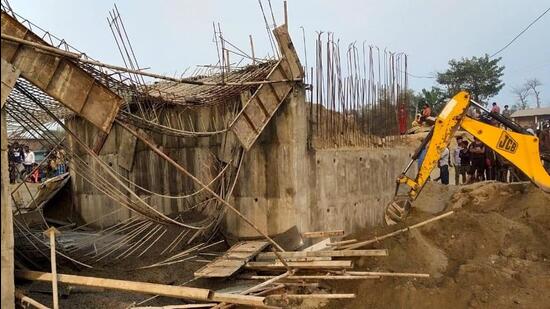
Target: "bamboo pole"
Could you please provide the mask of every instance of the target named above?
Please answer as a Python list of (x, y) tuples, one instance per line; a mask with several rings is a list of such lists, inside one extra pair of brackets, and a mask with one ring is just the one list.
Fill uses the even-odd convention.
[(450, 211), (443, 214), (413, 225), (408, 227), (403, 228), (398, 230), (379, 237), (375, 237), (370, 240), (360, 242), (343, 247), (342, 249), (346, 250), (350, 250), (355, 249), (383, 240), (406, 232), (412, 229), (418, 228), (427, 224), (444, 218), (454, 213), (454, 211)]
[(250, 45), (251, 48), (252, 62), (253, 65), (256, 65), (256, 62), (255, 53), (253, 39), (252, 35), (249, 35)]
[(56, 265), (56, 240), (55, 242), (56, 234), (59, 234), (59, 232), (55, 227), (51, 227), (43, 232), (49, 237), (50, 247), (51, 273), (51, 275), (53, 306), (54, 309), (59, 309), (58, 287), (58, 283)]
[(29, 297), (25, 295), (21, 292), (17, 290), (15, 292), (15, 297), (21, 301), (21, 303), (22, 307), (24, 303), (33, 306), (34, 308), (43, 309), (50, 309), (50, 308)]
[[(218, 293), (207, 289), (177, 286), (143, 282), (81, 276), (62, 274), (58, 274), (58, 281), (62, 283), (92, 287), (101, 287), (109, 289), (140, 293), (151, 294), (184, 299), (189, 299), (205, 301), (224, 302), (252, 306), (265, 307), (264, 297), (231, 294), (227, 293)], [(42, 281), (49, 282), (53, 280), (51, 273), (38, 272), (34, 271), (15, 271), (15, 276), (18, 278), (37, 281)]]
[[(372, 250), (336, 250), (314, 251), (298, 251), (290, 252), (290, 251), (278, 253), (283, 259), (296, 258), (319, 257), (343, 257), (366, 256), (388, 256), (388, 249), (374, 249)], [(268, 252), (257, 254), (256, 261), (269, 260), (273, 260), (276, 258), (275, 254)]]
[(257, 285), (246, 290), (239, 294), (248, 294), (256, 291), (277, 281), (285, 278), (294, 274), (295, 272), (294, 270), (290, 270), (278, 276), (276, 276), (264, 282)]

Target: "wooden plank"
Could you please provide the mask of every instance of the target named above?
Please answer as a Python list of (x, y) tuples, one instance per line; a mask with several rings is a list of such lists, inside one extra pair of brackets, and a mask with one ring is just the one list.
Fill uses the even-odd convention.
[(266, 247), (268, 243), (264, 241), (245, 241), (236, 244), (229, 249), (228, 252), (236, 252), (234, 251), (243, 252), (258, 252), (262, 250)]
[[(300, 262), (319, 261), (330, 261), (333, 259), (330, 257), (284, 257), (285, 262)], [(256, 261), (274, 261), (275, 259), (268, 257), (262, 257), (260, 258), (256, 258)]]
[[(11, 63), (21, 71), (21, 75), (43, 91), (87, 120), (105, 132), (109, 132), (115, 117), (122, 103), (122, 98), (100, 83), (96, 82), (93, 76), (72, 61), (58, 55), (39, 52), (33, 47), (12, 42), (2, 41), (2, 58)], [(22, 24), (6, 13), (2, 11), (1, 31), (3, 35), (7, 35), (41, 45), (49, 46), (45, 41), (28, 29)]]
[(331, 241), (330, 238), (327, 238), (314, 244), (302, 250), (303, 251), (320, 251), (329, 248), (328, 245)]
[(245, 263), (245, 261), (241, 260), (232, 260), (221, 258), (222, 259), (217, 259), (213, 261), (209, 264), (209, 267), (240, 267), (244, 265)]
[(268, 245), (268, 242), (262, 241), (244, 241), (246, 242), (241, 242), (234, 245), (222, 256), (216, 259), (198, 270), (194, 273), (194, 277), (215, 278), (228, 277), (232, 275), (248, 262), (251, 259)]
[[(388, 254), (387, 249), (374, 249), (372, 250), (343, 250), (309, 251), (288, 251), (278, 253), (284, 258), (295, 258), (318, 257), (341, 257), (364, 256), (387, 256)], [(265, 252), (260, 254), (255, 258), (258, 260), (273, 260), (277, 258), (273, 252)]]
[[(264, 297), (241, 295), (237, 295), (213, 292), (207, 289), (159, 284), (143, 282), (81, 276), (62, 274), (57, 274), (58, 281), (62, 283), (93, 287), (102, 287), (108, 289), (150, 294), (185, 299), (190, 299), (206, 301), (225, 302), (244, 305), (265, 307), (264, 301)], [(52, 274), (48, 273), (32, 271), (15, 271), (16, 278), (38, 281), (52, 282)]]
[[(309, 269), (345, 269), (352, 268), (352, 261), (346, 260), (339, 260), (337, 261), (321, 261), (299, 262), (287, 262), (288, 266), (292, 268)], [(245, 268), (249, 269), (268, 270), (282, 270), (287, 268), (280, 262), (249, 262), (245, 264)]]
[(333, 247), (341, 246), (349, 244), (355, 243), (358, 241), (355, 239), (351, 239), (349, 240), (339, 241), (333, 242), (329, 244), (328, 245), (328, 246)]
[(312, 238), (331, 237), (344, 236), (344, 230), (331, 230), (327, 231), (322, 231), (308, 232), (304, 232), (303, 235), (304, 238)]
[(286, 25), (281, 25), (273, 30), (273, 33), (278, 43), (279, 49), (284, 58), (286, 59), (290, 68), (291, 74), (288, 78), (299, 79), (303, 78), (304, 74), (303, 68), (299, 60), (299, 58), (291, 39)]
[[(231, 129), (235, 134), (244, 148), (249, 150), (269, 122), (276, 111), (293, 89), (293, 82), (285, 82), (274, 84), (264, 84), (260, 86), (231, 125)], [(267, 76), (269, 80), (289, 79), (294, 80), (302, 79), (304, 75), (297, 53), (293, 45), (285, 25), (276, 28), (273, 32), (277, 39), (282, 56), (282, 58)], [(245, 114), (253, 121), (256, 130), (255, 134), (246, 131), (242, 122), (246, 121)], [(264, 111), (270, 112), (268, 116)]]
[(19, 70), (14, 66), (3, 59), (1, 59), (1, 107), (3, 108), (6, 101), (20, 74), (20, 70)]

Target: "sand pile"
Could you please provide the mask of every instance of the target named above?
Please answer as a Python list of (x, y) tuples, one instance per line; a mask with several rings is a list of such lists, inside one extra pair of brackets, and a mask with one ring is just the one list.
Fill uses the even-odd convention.
[[(453, 187), (430, 184), (416, 202), (416, 208), (407, 223), (412, 224), (431, 216), (430, 212), (453, 209), (457, 212), (452, 216), (377, 245), (390, 250), (390, 257), (358, 260), (357, 264), (366, 270), (386, 270), (400, 272), (429, 272), (433, 277), (426, 279), (388, 278), (344, 284), (343, 291), (354, 287), (358, 297), (352, 302), (332, 302), (329, 307), (350, 308), (510, 308), (548, 308), (550, 301), (550, 197), (530, 184), (507, 184), (492, 182), (486, 182), (462, 187)], [(363, 238), (397, 229), (392, 227), (382, 230), (366, 232), (355, 236)], [(342, 283), (338, 283), (333, 289), (339, 290)]]

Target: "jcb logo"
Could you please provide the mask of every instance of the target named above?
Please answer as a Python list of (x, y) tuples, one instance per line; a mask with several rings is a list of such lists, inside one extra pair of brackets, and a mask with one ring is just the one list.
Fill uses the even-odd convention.
[(513, 139), (511, 135), (504, 131), (501, 136), (497, 144), (497, 148), (506, 151), (510, 153), (515, 153), (517, 149), (518, 145), (518, 143)]

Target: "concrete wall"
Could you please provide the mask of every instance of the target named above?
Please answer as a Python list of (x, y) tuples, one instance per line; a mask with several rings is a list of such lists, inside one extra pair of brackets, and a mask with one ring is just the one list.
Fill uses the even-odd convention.
[(315, 150), (309, 154), (309, 162), (315, 163), (310, 169), (310, 201), (306, 208), (300, 209), (299, 214), (300, 222), (299, 231), (311, 231), (333, 229), (343, 229), (349, 233), (358, 231), (366, 227), (370, 227), (382, 224), (385, 206), (393, 197), (395, 186), (395, 180), (412, 156), (413, 148), (404, 146), (396, 146), (392, 148), (362, 148), (340, 149), (327, 149)]
[[(304, 88), (297, 86), (282, 105), (250, 151), (246, 154), (240, 175), (230, 202), (261, 229), (271, 235), (281, 234), (296, 225), (300, 232), (331, 229), (345, 229), (347, 233), (382, 223), (384, 207), (392, 197), (394, 189), (394, 181), (408, 161), (413, 151), (413, 147), (399, 146), (391, 148), (364, 148), (308, 149), (308, 115)], [(138, 184), (154, 191), (177, 195), (197, 189), (190, 181), (185, 179), (144, 145), (138, 141), (133, 172), (119, 171)], [(215, 175), (203, 168), (211, 164), (210, 152), (220, 155), (220, 138), (178, 138), (154, 134), (155, 142), (167, 150), (174, 159), (206, 182)], [(76, 176), (73, 182), (74, 202), (85, 221), (90, 221), (119, 207), (106, 196), (91, 186), (81, 177)], [(118, 166), (119, 148), (122, 128), (115, 126), (101, 153), (101, 157), (114, 167)], [(224, 228), (228, 235), (240, 237), (256, 237), (257, 233), (228, 210)], [(97, 131), (83, 120), (73, 120), (69, 124), (90, 146)], [(178, 200), (155, 199), (150, 202), (167, 215), (183, 210), (185, 206)], [(103, 220), (103, 225), (109, 225), (130, 216), (127, 210)], [(200, 116), (204, 123), (214, 112), (204, 111)], [(140, 190), (136, 190), (140, 195), (145, 196)]]
[[(121, 156), (129, 155), (129, 150), (120, 148), (124, 135), (125, 129), (118, 125), (114, 125), (99, 155), (102, 160), (106, 162), (117, 172), (134, 183), (151, 191), (167, 195), (180, 195), (189, 194), (201, 188), (188, 177), (183, 176), (168, 163), (161, 158), (140, 141), (136, 142), (132, 171), (124, 170), (119, 162)], [(209, 183), (217, 174), (217, 170), (205, 168), (213, 166), (214, 157), (210, 154), (218, 155), (222, 140), (221, 136), (184, 138), (153, 133), (151, 136), (155, 143), (160, 146), (177, 162), (183, 166), (196, 176), (204, 183)], [(76, 173), (78, 169), (71, 163), (70, 168), (72, 179), (73, 201), (75, 212), (79, 213), (84, 222), (94, 221), (106, 214), (115, 211), (121, 207), (109, 197), (88, 182), (85, 177)], [(181, 211), (206, 198), (207, 193), (201, 193), (190, 199), (168, 199), (155, 196), (147, 200), (153, 207), (168, 215)], [(78, 135), (81, 140), (91, 147), (94, 143), (98, 130), (86, 121), (78, 117), (68, 121), (68, 126)], [(219, 112), (214, 107), (195, 110), (184, 110), (195, 123), (195, 128), (201, 128), (206, 125), (220, 127), (221, 123), (214, 124), (210, 117)], [(117, 213), (105, 217), (98, 221), (98, 226), (108, 226), (132, 216), (130, 210), (124, 209)], [(77, 143), (73, 138), (69, 138), (69, 144), (88, 164), (97, 165), (93, 161)], [(141, 198), (149, 198), (150, 194), (130, 185)], [(174, 112), (183, 112), (183, 108), (174, 108)], [(216, 121), (223, 121), (218, 116)], [(204, 129), (212, 130), (212, 127)]]
[[(300, 232), (333, 229), (344, 229), (348, 232), (354, 232), (369, 226), (374, 226), (382, 223), (385, 206), (392, 199), (395, 188), (395, 180), (409, 160), (414, 150), (412, 146), (397, 146), (390, 148), (362, 148), (308, 149), (307, 144), (308, 129), (307, 108), (304, 100), (303, 89), (295, 89), (289, 101), (282, 106), (269, 127), (247, 155), (234, 196), (233, 202), (240, 211), (250, 218), (265, 232), (271, 235), (277, 235), (296, 225)], [(226, 234), (241, 237), (255, 237), (257, 233), (234, 215), (228, 213), (226, 223)]]

